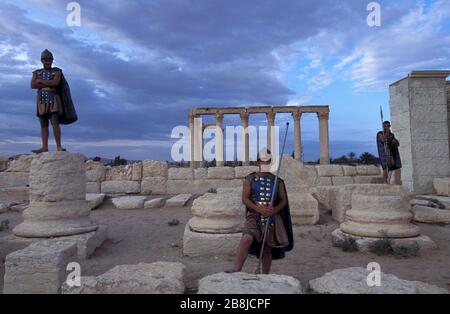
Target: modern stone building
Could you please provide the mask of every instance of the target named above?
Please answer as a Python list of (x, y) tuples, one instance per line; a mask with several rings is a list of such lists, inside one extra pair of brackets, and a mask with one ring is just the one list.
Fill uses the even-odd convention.
[(402, 175), (403, 184), (408, 190), (417, 194), (433, 193), (433, 178), (450, 176), (450, 144), (449, 140), (450, 126), (450, 82), (445, 80), (450, 75), (450, 71), (413, 71), (406, 77), (390, 85), (390, 108), (393, 131), (400, 142), (399, 148), (403, 164)]

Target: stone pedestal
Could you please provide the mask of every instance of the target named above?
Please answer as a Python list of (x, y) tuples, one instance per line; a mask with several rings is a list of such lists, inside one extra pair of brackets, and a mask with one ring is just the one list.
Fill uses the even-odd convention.
[(351, 199), (351, 209), (346, 212), (346, 221), (341, 224), (339, 228), (332, 233), (333, 243), (338, 244), (348, 238), (353, 238), (356, 242), (358, 250), (363, 251), (372, 243), (381, 239), (392, 239), (395, 243), (413, 245), (417, 245), (419, 249), (428, 248), (435, 248), (434, 243), (428, 238), (420, 234), (420, 228), (411, 223), (413, 216), (411, 210), (410, 199), (408, 194), (405, 189), (400, 186), (382, 185), (374, 185), (370, 186), (355, 187)]
[(352, 209), (346, 212), (346, 221), (341, 224), (341, 230), (352, 235), (367, 237), (377, 237), (404, 238), (417, 236), (421, 233), (419, 227), (410, 223), (412, 219), (411, 209), (408, 196), (406, 194), (400, 195), (385, 195), (376, 193), (374, 194), (362, 194), (354, 193), (352, 196)]
[(97, 229), (97, 225), (90, 220), (90, 209), (87, 204), (86, 199), (86, 190), (84, 156), (80, 154), (74, 154), (66, 152), (57, 152), (55, 153), (45, 153), (35, 156), (31, 162), (29, 182), (30, 188), (30, 206), (23, 213), (24, 222), (16, 227), (13, 232), (16, 236), (32, 238), (47, 238), (81, 234), (93, 231)]
[(236, 193), (208, 193), (196, 199), (192, 206), (192, 213), (194, 217), (187, 224), (183, 238), (183, 254), (190, 256), (204, 256), (233, 254), (240, 240), (244, 222), (245, 212), (245, 206), (242, 204), (241, 195)]

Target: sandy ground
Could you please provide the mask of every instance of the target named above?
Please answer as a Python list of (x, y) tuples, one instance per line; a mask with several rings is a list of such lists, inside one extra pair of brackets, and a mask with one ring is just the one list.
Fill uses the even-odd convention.
[[(167, 208), (152, 210), (116, 210), (108, 200), (92, 213), (93, 220), (109, 225), (109, 239), (86, 261), (82, 263), (82, 275), (100, 275), (116, 265), (124, 264), (149, 263), (157, 261), (172, 261), (184, 263), (188, 269), (187, 292), (192, 293), (196, 291), (199, 279), (207, 275), (219, 272), (232, 265), (232, 256), (226, 257), (191, 258), (182, 255), (182, 238), (185, 225), (191, 216), (190, 206), (182, 208)], [(403, 258), (392, 256), (379, 257), (373, 254), (356, 252), (346, 253), (331, 245), (331, 232), (339, 226), (331, 218), (330, 213), (322, 212), (319, 225), (294, 228), (295, 248), (282, 260), (273, 262), (272, 273), (290, 275), (299, 279), (305, 287), (309, 281), (335, 269), (359, 266), (364, 267), (371, 262), (378, 262), (383, 272), (393, 274), (403, 279), (422, 281), (450, 289), (450, 226), (419, 224), (424, 234), (430, 236), (439, 246), (438, 250), (422, 253), (415, 257)], [(0, 237), (10, 234), (13, 227), (22, 221), (21, 213), (9, 212), (0, 215), (0, 220), (8, 219), (10, 223), (10, 230), (0, 232)], [(0, 289), (3, 288), (4, 263), (6, 255), (17, 248), (2, 244), (0, 248)], [(254, 272), (256, 265), (256, 258), (249, 258), (244, 268), (245, 272)], [(177, 226), (169, 226), (168, 222), (177, 218), (181, 223)]]

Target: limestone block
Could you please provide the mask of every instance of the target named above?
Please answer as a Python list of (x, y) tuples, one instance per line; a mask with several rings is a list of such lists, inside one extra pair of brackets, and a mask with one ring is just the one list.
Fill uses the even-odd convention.
[(90, 209), (95, 209), (101, 205), (104, 200), (106, 195), (102, 193), (86, 193), (86, 200)]
[(207, 179), (208, 175), (208, 169), (206, 168), (198, 168), (194, 170), (194, 176), (195, 180), (203, 179)]
[(257, 166), (244, 166), (240, 167), (235, 167), (235, 178), (237, 179), (241, 179), (245, 178), (248, 174), (259, 171), (259, 167)]
[(100, 193), (101, 191), (101, 182), (86, 182), (86, 193)]
[(357, 184), (382, 184), (383, 182), (383, 177), (381, 176), (363, 176), (359, 175), (354, 177), (354, 183)]
[(151, 194), (156, 194), (160, 195), (168, 193), (167, 192), (167, 179), (164, 177), (145, 177), (141, 182), (141, 193), (146, 195)]
[[(402, 250), (406, 249), (415, 250), (419, 249), (419, 252), (425, 251), (434, 250), (438, 248), (436, 244), (426, 235), (420, 235), (420, 236), (405, 238), (390, 238), (391, 246), (393, 250), (401, 249)], [(331, 233), (333, 245), (338, 247), (342, 245), (343, 242), (347, 242), (349, 237), (355, 240), (357, 250), (366, 253), (371, 252), (373, 245), (377, 242), (381, 240), (385, 240), (385, 238), (377, 237), (364, 237), (352, 235), (345, 233), (340, 229), (336, 229)]]
[(169, 168), (168, 173), (168, 179), (173, 180), (194, 180), (194, 170), (191, 168)]
[(0, 188), (0, 195), (1, 195), (6, 198), (18, 201), (28, 202), (29, 200), (29, 187), (11, 187), (9, 188)]
[(0, 172), (2, 172), (6, 170), (8, 166), (9, 158), (7, 157), (0, 157)]
[(310, 281), (309, 286), (315, 293), (326, 294), (448, 294), (447, 290), (442, 288), (418, 281), (409, 281), (400, 279), (394, 275), (381, 273), (381, 286), (371, 286), (367, 285), (367, 279), (370, 272), (361, 267), (354, 267), (343, 269), (337, 269), (327, 273), (321, 277)]
[(143, 173), (143, 163), (141, 162), (136, 162), (138, 163), (134, 163), (131, 165), (132, 169), (132, 176), (131, 180), (134, 181), (141, 181), (143, 177), (142, 175)]
[(360, 166), (356, 166), (357, 173), (358, 175), (371, 176), (375, 176), (380, 175), (382, 174), (380, 170), (377, 166), (373, 165), (358, 165)]
[(142, 209), (147, 198), (146, 196), (123, 196), (125, 197), (121, 197), (113, 198), (112, 201), (113, 204), (116, 208), (121, 209)]
[(91, 232), (78, 235), (69, 236), (60, 238), (61, 240), (65, 240), (72, 241), (77, 244), (77, 251), (78, 251), (77, 255), (79, 260), (86, 260), (94, 253), (96, 249), (100, 247), (107, 238), (108, 236), (108, 229), (107, 225), (99, 224), (97, 230)]
[(180, 194), (171, 198), (166, 201), (166, 207), (181, 207), (186, 206), (186, 205), (190, 200), (192, 197), (192, 195), (190, 194)]
[(343, 165), (342, 168), (343, 168), (344, 176), (353, 176), (357, 175), (357, 168), (355, 166)]
[(208, 169), (208, 179), (234, 179), (235, 173), (234, 168), (230, 167), (211, 167), (209, 168)]
[(319, 176), (317, 185), (320, 186), (329, 186), (333, 185), (332, 181), (332, 177), (320, 177)]
[(19, 187), (26, 187), (28, 184), (29, 173), (25, 172), (0, 172), (0, 188)]
[(194, 180), (167, 180), (167, 194), (189, 193), (196, 194), (201, 194), (207, 192), (207, 188), (205, 191), (205, 189), (197, 190), (197, 180), (193, 181)]
[(68, 263), (73, 262), (77, 260), (77, 245), (74, 241), (47, 240), (34, 243), (23, 249), (7, 255), (5, 264), (4, 291), (5, 294), (55, 294), (60, 293), (61, 284), (66, 280), (66, 267)]
[(144, 207), (144, 208), (148, 209), (159, 208), (163, 207), (165, 203), (165, 199), (163, 198), (154, 198), (156, 199), (152, 199), (145, 202)]
[(101, 183), (101, 193), (110, 194), (135, 194), (140, 193), (141, 186), (139, 182), (133, 181), (105, 181)]
[(303, 194), (295, 193), (288, 195), (292, 222), (295, 225), (312, 225), (316, 224), (319, 220), (319, 216), (318, 201), (310, 194), (305, 193)]
[(189, 225), (193, 231), (211, 233), (233, 233), (242, 231), (245, 217), (245, 206), (242, 202), (242, 198), (241, 194), (235, 194), (229, 193), (225, 194), (213, 193), (206, 193), (206, 194), (194, 200), (191, 210), (194, 217), (189, 221)]
[(16, 203), (14, 202), (9, 205), (9, 210), (14, 212), (18, 212), (22, 213), (23, 212), (27, 209), (28, 209), (29, 205), (28, 203)]
[(332, 184), (336, 186), (343, 185), (353, 184), (354, 182), (354, 178), (351, 176), (343, 176), (341, 177), (332, 177)]
[(341, 165), (316, 165), (316, 167), (318, 174), (319, 177), (325, 177), (338, 176), (342, 176), (344, 175), (343, 168)]
[(256, 295), (265, 294), (301, 294), (302, 292), (300, 281), (290, 276), (270, 274), (268, 275), (259, 275), (244, 273), (234, 273), (230, 274), (224, 273), (213, 274), (199, 280), (199, 287), (198, 294), (252, 294)]
[(106, 172), (105, 179), (107, 181), (131, 181), (132, 179), (132, 166), (130, 165), (123, 165), (119, 166), (114, 166), (106, 168)]
[(182, 294), (185, 290), (184, 280), (186, 268), (182, 263), (161, 262), (151, 263), (141, 263), (134, 265), (120, 265), (113, 268), (107, 272), (96, 277), (81, 277), (81, 287), (70, 287), (65, 284), (62, 288), (62, 294)]
[(444, 196), (450, 196), (450, 178), (434, 178), (433, 181), (433, 185), (436, 192), (436, 194)]
[(9, 209), (9, 208), (8, 204), (2, 203), (0, 203), (0, 213), (4, 213), (8, 211)]
[(441, 209), (423, 206), (417, 205), (413, 206), (412, 210), (414, 217), (414, 221), (426, 223), (441, 224), (439, 223), (450, 224), (450, 210), (445, 209)]
[(8, 167), (6, 170), (8, 172), (29, 172), (30, 170), (31, 163), (34, 156), (35, 155), (22, 155), (10, 161), (9, 160)]
[(230, 256), (234, 255), (239, 244), (242, 234), (241, 232), (236, 233), (218, 234), (195, 232), (191, 230), (187, 223), (183, 237), (183, 255), (192, 257), (207, 256), (218, 256), (225, 255)]
[(89, 169), (87, 170), (86, 171), (86, 181), (89, 182), (104, 181), (105, 179), (106, 173), (106, 169), (103, 165), (103, 164), (97, 162), (86, 164), (89, 162), (86, 162), (85, 167)]
[(168, 174), (168, 166), (167, 162), (163, 161), (144, 160), (143, 163), (143, 177), (163, 177), (167, 178)]

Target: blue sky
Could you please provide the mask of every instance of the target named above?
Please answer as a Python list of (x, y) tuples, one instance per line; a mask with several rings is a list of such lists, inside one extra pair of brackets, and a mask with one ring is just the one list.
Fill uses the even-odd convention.
[[(369, 27), (366, 22), (368, 1), (355, 0), (345, 1), (324, 0), (320, 1), (208, 0), (187, 1), (175, 0), (153, 1), (78, 1), (81, 7), (81, 27), (69, 27), (66, 23), (66, 1), (46, 0), (2, 1), (0, 9), (0, 156), (26, 153), (40, 145), (39, 127), (34, 108), (34, 92), (29, 87), (31, 72), (39, 67), (40, 52), (47, 47), (55, 54), (55, 66), (61, 67), (69, 81), (80, 118), (78, 123), (62, 128), (64, 145), (71, 151), (110, 158), (119, 155), (129, 159), (170, 159), (171, 146), (176, 140), (169, 138), (173, 127), (187, 124), (187, 115), (191, 107), (255, 105), (317, 105), (326, 104), (330, 106), (330, 141), (332, 158), (351, 152), (376, 152), (374, 137), (380, 125), (379, 106), (383, 106), (385, 114), (389, 118), (388, 85), (415, 70), (450, 68), (450, 1), (415, 1), (411, 0), (381, 1), (381, 27)], [(318, 121), (313, 114), (302, 117), (302, 135), (305, 160), (318, 160)], [(251, 123), (258, 125), (266, 123), (262, 115), (251, 117)], [(237, 117), (229, 116), (224, 123), (231, 125), (240, 123)], [(286, 151), (293, 151), (293, 134), (291, 129)], [(282, 126), (288, 117), (280, 114), (276, 123)]]

